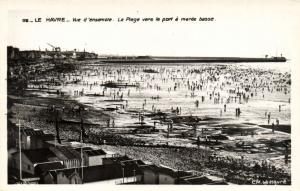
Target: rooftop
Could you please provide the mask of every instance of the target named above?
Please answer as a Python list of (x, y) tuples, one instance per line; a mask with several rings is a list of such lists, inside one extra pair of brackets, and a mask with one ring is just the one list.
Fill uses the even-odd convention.
[(194, 176), (187, 177), (183, 179), (183, 183), (188, 184), (210, 184), (214, 182), (210, 179), (204, 176), (200, 177), (196, 175), (192, 175)]
[(144, 165), (140, 166), (140, 168), (142, 171), (149, 170), (155, 173), (159, 173), (163, 174), (168, 175), (174, 178), (184, 177), (188, 177), (192, 176), (192, 174), (191, 172), (183, 171), (177, 171), (170, 168), (165, 167), (161, 166), (157, 166), (153, 164), (151, 165)]
[(25, 128), (27, 129), (21, 129), (21, 133), (27, 136), (39, 135), (43, 135), (44, 134), (42, 130), (36, 130), (29, 128)]
[[(83, 177), (84, 183), (87, 183), (100, 181), (114, 179), (123, 177), (122, 169), (121, 165), (115, 164), (110, 164), (108, 165), (103, 165), (93, 166), (78, 168), (70, 168), (66, 169), (50, 170), (49, 172), (53, 177), (57, 177), (57, 174), (62, 173), (66, 176), (69, 177), (75, 173), (76, 172), (77, 172), (81, 179), (82, 173), (81, 173), (83, 169)], [(139, 173), (137, 170), (129, 168), (127, 170), (125, 167), (124, 176), (125, 177), (129, 177)]]
[(51, 158), (57, 158), (55, 154), (50, 150), (47, 148), (43, 148), (41, 149), (37, 149), (23, 150), (22, 153), (33, 163), (38, 163), (47, 162), (51, 160)]
[(109, 161), (117, 163), (119, 162), (129, 160), (133, 160), (131, 159), (127, 156), (118, 156), (116, 157), (109, 158), (105, 158), (102, 160)]
[(81, 152), (81, 149), (84, 151), (94, 150), (93, 149), (92, 147), (83, 147), (81, 148), (80, 146), (79, 148), (75, 148), (76, 151)]
[(88, 150), (83, 152), (85, 153), (89, 156), (95, 156), (102, 155), (106, 155), (106, 152), (101, 149), (97, 150)]
[(46, 171), (60, 169), (64, 168), (64, 167), (60, 161), (53, 161), (55, 162), (50, 162), (38, 164), (35, 167), (35, 174), (38, 175), (43, 173), (44, 172), (48, 172)]
[(45, 141), (50, 141), (55, 139), (55, 136), (52, 134), (45, 134), (38, 136), (39, 138)]
[(50, 148), (61, 160), (76, 159), (81, 159), (81, 156), (79, 152), (70, 147), (64, 146), (59, 146), (55, 147), (50, 147)]

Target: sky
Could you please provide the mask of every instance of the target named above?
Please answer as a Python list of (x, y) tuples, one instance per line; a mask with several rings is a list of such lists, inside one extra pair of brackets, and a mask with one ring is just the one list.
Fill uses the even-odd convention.
[[(283, 1), (279, 0), (262, 2), (254, 1), (228, 1), (222, 4), (213, 1), (190, 1), (185, 2), (179, 1), (175, 4), (165, 2), (151, 1), (147, 4), (138, 3), (135, 1), (131, 4), (123, 4), (119, 1), (108, 4), (97, 4), (98, 6), (89, 5), (76, 6), (66, 3), (67, 8), (58, 7), (50, 4), (49, 7), (55, 7), (55, 10), (50, 8), (41, 8), (35, 9), (23, 7), (19, 9), (17, 8), (8, 12), (8, 36), (7, 44), (16, 46), (22, 49), (52, 49), (47, 43), (59, 46), (64, 50), (73, 50), (73, 49), (90, 51), (100, 54), (135, 55), (176, 56), (238, 56), (261, 57), (267, 54), (273, 56), (280, 55), (289, 56), (296, 42), (290, 36), (299, 34), (299, 14), (293, 7), (294, 1)], [(154, 22), (150, 23), (142, 22), (135, 23), (129, 22), (117, 22), (117, 18), (128, 17), (161, 17), (214, 17), (214, 22)], [(40, 17), (44, 20), (48, 17), (64, 17), (68, 19), (75, 17), (83, 18), (88, 17), (110, 17), (115, 20), (110, 23), (49, 23), (45, 22), (39, 23), (22, 23), (22, 18), (34, 19)]]

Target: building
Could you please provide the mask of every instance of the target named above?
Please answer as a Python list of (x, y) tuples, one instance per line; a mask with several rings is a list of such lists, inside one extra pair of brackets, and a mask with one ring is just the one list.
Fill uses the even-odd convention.
[(190, 184), (195, 185), (210, 184), (208, 185), (215, 184), (227, 184), (221, 178), (213, 177), (208, 177), (197, 171), (176, 171), (172, 169), (166, 167), (151, 165), (142, 165), (144, 166), (140, 166), (140, 168), (142, 172), (142, 178), (140, 183), (143, 184)]
[[(74, 149), (70, 147), (64, 146), (57, 146), (55, 147), (52, 146), (48, 148), (62, 161), (63, 161), (63, 165), (67, 168), (77, 168), (82, 166), (81, 161), (81, 156), (80, 152), (79, 152)], [(85, 165), (84, 163), (83, 165)]]
[(142, 179), (141, 183), (144, 184), (175, 184), (178, 177), (178, 174), (171, 169), (162, 167), (159, 167), (155, 165), (145, 165), (141, 167), (142, 175)]
[(20, 51), (19, 53), (19, 57), (22, 59), (29, 60), (33, 60), (40, 59), (41, 57), (41, 51), (35, 50), (27, 50), (25, 51)]
[[(36, 141), (34, 140), (34, 136), (41, 135), (45, 134), (40, 130), (36, 130), (28, 128), (23, 128), (19, 131), (21, 131), (21, 143), (22, 149), (36, 149), (33, 147), (36, 147), (35, 143)], [(18, 137), (17, 138), (18, 140)]]
[(52, 161), (54, 162), (50, 161), (52, 162), (39, 163), (35, 165), (35, 176), (41, 177), (45, 173), (51, 170), (63, 169), (64, 167), (62, 161)]
[(132, 183), (137, 182), (141, 180), (141, 172), (137, 168), (133, 166), (128, 164), (123, 165), (113, 164), (109, 164), (107, 165), (103, 165), (93, 166), (78, 168), (72, 168), (55, 170), (51, 170), (46, 173), (42, 178), (41, 176), (41, 181), (45, 184), (76, 184), (99, 183), (108, 184), (106, 183), (115, 184), (119, 184)]
[[(21, 148), (24, 149), (35, 149), (44, 148), (48, 147), (48, 144), (45, 142), (49, 141), (54, 140), (54, 136), (51, 134), (46, 134), (41, 130), (37, 129), (25, 128), (21, 128), (20, 133), (21, 131)], [(19, 128), (15, 126), (12, 128), (14, 132), (12, 134), (14, 141), (15, 139), (15, 144), (16, 148), (19, 148)]]
[[(82, 184), (79, 172), (77, 171), (80, 169), (74, 168), (68, 169), (64, 168), (66, 169), (52, 170), (51, 170), (45, 173), (41, 178), (40, 184)], [(81, 168), (80, 170), (82, 170)]]
[(22, 173), (22, 177), (20, 180), (20, 173), (18, 169), (16, 169), (8, 168), (8, 184), (38, 184), (40, 180), (40, 178), (39, 177), (29, 173), (23, 171)]
[(227, 184), (222, 178), (212, 177), (205, 176), (201, 175), (194, 174), (190, 175), (179, 177), (178, 184), (185, 184), (200, 185), (204, 185), (202, 184), (209, 185), (227, 185)]
[(109, 158), (103, 158), (103, 165), (111, 164), (116, 163), (120, 163), (121, 161), (132, 160), (127, 156), (126, 155), (124, 156), (116, 155), (116, 156)]
[(76, 49), (73, 51), (61, 51), (60, 47), (54, 47), (52, 51), (48, 51), (46, 48), (45, 51), (37, 50), (25, 50), (21, 51), (17, 48), (15, 48), (11, 46), (7, 46), (7, 57), (8, 61), (19, 60), (17, 59), (27, 60), (31, 61), (41, 59), (65, 59), (69, 58), (81, 60), (88, 59), (95, 59), (99, 57), (96, 53), (83, 51), (76, 51)]
[(103, 159), (105, 158), (109, 158), (114, 156), (112, 154), (107, 153), (101, 149), (94, 149), (90, 147), (85, 147), (81, 148), (78, 148), (74, 149), (78, 152), (80, 152), (82, 151), (84, 163), (85, 166), (91, 166), (102, 165), (103, 163)]
[(21, 159), (22, 162), (20, 166), (20, 153), (20, 152), (17, 152), (12, 155), (12, 161), (11, 168), (14, 169), (20, 170), (20, 167), (21, 165), (23, 173), (24, 172), (33, 175), (35, 175), (35, 166), (42, 163), (53, 162), (62, 162), (52, 151), (47, 148), (45, 148), (41, 149), (23, 150), (21, 152)]
[(11, 46), (8, 46), (7, 49), (7, 59), (10, 60), (14, 60), (19, 59), (19, 52), (20, 52), (18, 48), (15, 48)]
[(22, 148), (25, 149), (31, 149), (46, 148), (47, 146), (46, 141), (54, 140), (54, 136), (51, 134), (45, 134), (42, 130), (24, 129), (22, 131), (21, 129), (22, 144)]
[(84, 156), (85, 163), (87, 166), (91, 166), (102, 165), (103, 163), (103, 158), (104, 158), (108, 157), (106, 156), (106, 152), (102, 151), (104, 150), (99, 149), (97, 150), (88, 150), (83, 152), (83, 156)]
[(216, 180), (214, 180), (208, 177), (204, 176), (199, 172), (195, 171), (176, 171), (172, 169), (165, 167), (153, 165), (142, 165), (144, 166), (140, 166), (140, 168), (142, 172), (142, 178), (140, 183), (143, 184), (221, 184), (225, 182), (220, 179)]
[(94, 59), (98, 58), (98, 55), (94, 53), (86, 52), (85, 50), (82, 52), (78, 51), (74, 51), (72, 57), (73, 58), (75, 58), (79, 60), (88, 59)]

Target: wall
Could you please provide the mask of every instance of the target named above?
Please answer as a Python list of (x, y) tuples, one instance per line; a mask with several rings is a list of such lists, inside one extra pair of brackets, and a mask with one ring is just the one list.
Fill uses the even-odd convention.
[[(22, 153), (21, 159), (22, 161), (22, 171), (29, 173), (33, 175), (34, 175), (34, 169), (33, 165), (29, 159)], [(13, 157), (14, 164), (14, 168), (18, 169), (18, 171), (20, 166), (19, 163), (19, 153), (16, 153)]]
[(64, 176), (66, 175), (62, 172), (58, 172), (57, 175), (57, 184), (70, 184), (70, 181), (67, 176)]
[(157, 178), (158, 178), (157, 176), (153, 171), (149, 170), (144, 170), (143, 173), (143, 183), (146, 184), (157, 184), (158, 182)]
[(70, 178), (70, 184), (82, 184), (82, 180), (81, 179), (77, 173), (73, 174)]
[[(107, 184), (116, 185), (123, 184), (123, 178), (116, 178), (118, 179), (113, 179), (100, 181), (96, 182), (84, 183), (85, 184)], [(141, 180), (141, 175), (137, 175), (136, 177), (125, 177), (124, 179), (124, 183), (132, 183), (137, 182)]]
[(159, 177), (159, 184), (174, 184), (175, 183), (175, 179), (172, 177), (168, 175), (164, 174), (161, 174), (160, 172)]
[(46, 175), (41, 178), (41, 180), (42, 182), (40, 183), (45, 184), (53, 184), (57, 183), (55, 182), (53, 177), (48, 173)]
[(104, 155), (100, 155), (96, 156), (92, 156), (88, 157), (88, 164), (87, 162), (88, 166), (92, 166), (101, 165), (103, 164), (103, 160), (101, 160), (107, 156)]

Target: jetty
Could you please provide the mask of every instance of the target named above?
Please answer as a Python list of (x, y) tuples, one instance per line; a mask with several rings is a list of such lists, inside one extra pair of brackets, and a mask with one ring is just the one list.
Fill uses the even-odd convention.
[(109, 63), (231, 63), (252, 62), (286, 62), (287, 60), (286, 58), (281, 56), (279, 57), (267, 57), (267, 56), (259, 58), (259, 57), (228, 57), (163, 57), (143, 56), (139, 56), (135, 57), (112, 57), (100, 58), (100, 62), (101, 61)]

